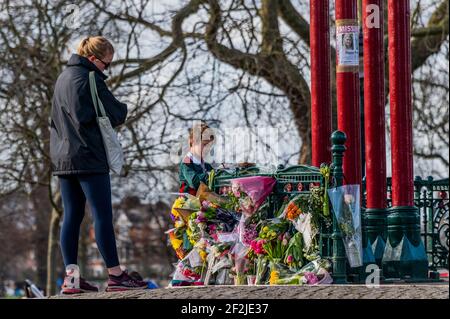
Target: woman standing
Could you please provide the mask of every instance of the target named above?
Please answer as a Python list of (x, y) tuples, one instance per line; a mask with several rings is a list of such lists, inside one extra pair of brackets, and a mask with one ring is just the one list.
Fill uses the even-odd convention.
[(121, 268), (118, 258), (112, 218), (111, 188), (108, 164), (100, 130), (96, 120), (96, 113), (91, 96), (89, 82), (89, 72), (94, 71), (98, 94), (105, 108), (106, 113), (113, 127), (123, 124), (127, 114), (127, 106), (116, 99), (109, 90), (104, 82), (107, 77), (103, 72), (113, 61), (114, 49), (111, 43), (102, 36), (85, 38), (79, 45), (77, 52), (70, 57), (66, 68), (57, 79), (52, 103), (50, 149), (53, 175), (58, 175), (64, 211), (64, 216), (61, 232), (61, 248), (67, 274), (61, 291), (66, 294), (97, 291), (99, 289), (91, 285), (81, 277), (79, 281), (74, 279), (70, 272), (77, 264), (78, 245), (80, 226), (84, 216), (86, 199), (90, 206), (94, 221), (95, 235), (98, 248), (105, 262), (109, 276), (107, 291), (111, 291), (147, 288), (147, 283), (142, 281), (139, 275), (132, 276)]

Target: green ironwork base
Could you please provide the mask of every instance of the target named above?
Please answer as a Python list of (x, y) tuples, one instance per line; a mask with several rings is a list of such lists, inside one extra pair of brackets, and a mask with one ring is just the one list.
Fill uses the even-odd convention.
[(428, 260), (424, 246), (420, 234), (420, 219), (417, 208), (413, 206), (397, 206), (389, 209), (390, 214), (387, 219), (388, 238), (382, 261), (383, 274), (387, 278), (411, 278), (424, 279), (428, 277)]
[(387, 209), (382, 209), (368, 208), (362, 211), (363, 235), (363, 244), (366, 262), (364, 263), (369, 263), (371, 258), (369, 250), (370, 249), (373, 255), (374, 259), (374, 263), (381, 267), (382, 258), (384, 252), (387, 235), (386, 227), (387, 221)]
[(367, 246), (365, 247), (369, 248), (370, 247), (372, 253), (376, 264), (381, 267), (382, 263), (382, 261), (386, 245), (386, 243), (382, 236), (377, 236), (373, 242), (369, 239), (368, 238)]
[(428, 261), (422, 241), (416, 246), (413, 245), (405, 235), (397, 246), (391, 246), (390, 238), (388, 240), (383, 258), (382, 265), (383, 273), (386, 278), (397, 278), (424, 279), (428, 279)]
[(386, 242), (387, 234), (387, 227), (386, 229), (387, 221), (387, 217), (388, 213), (386, 209), (367, 208), (362, 210), (362, 220), (366, 239), (369, 239), (373, 244), (380, 235)]

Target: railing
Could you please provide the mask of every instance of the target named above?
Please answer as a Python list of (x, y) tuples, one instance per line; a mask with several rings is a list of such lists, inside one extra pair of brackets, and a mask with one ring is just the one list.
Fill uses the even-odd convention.
[[(415, 205), (419, 210), (421, 226), (421, 235), (428, 257), (430, 270), (435, 270), (438, 268), (449, 268), (449, 179), (434, 180), (430, 175), (426, 180), (417, 175), (414, 181), (415, 199)], [(387, 206), (392, 207), (391, 192), (391, 177), (387, 178)], [(365, 207), (366, 196), (365, 195), (365, 182), (363, 182), (364, 195), (362, 199), (362, 207)]]

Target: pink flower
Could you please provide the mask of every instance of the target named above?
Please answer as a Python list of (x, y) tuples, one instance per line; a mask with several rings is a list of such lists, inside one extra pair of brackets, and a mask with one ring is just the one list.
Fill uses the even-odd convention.
[(294, 259), (292, 255), (289, 255), (287, 258), (287, 263), (292, 263)]
[(202, 206), (205, 208), (209, 208), (211, 204), (209, 201), (204, 200), (202, 203)]
[(265, 254), (265, 251), (263, 247), (264, 241), (262, 240), (253, 240), (251, 243), (251, 248), (256, 254), (260, 255)]
[(304, 275), (307, 282), (307, 284), (313, 285), (318, 283), (319, 281), (316, 275), (317, 274), (315, 274), (311, 272), (306, 272)]
[(231, 187), (231, 191), (232, 191), (235, 197), (239, 198), (240, 196), (240, 189), (238, 185), (233, 184)]

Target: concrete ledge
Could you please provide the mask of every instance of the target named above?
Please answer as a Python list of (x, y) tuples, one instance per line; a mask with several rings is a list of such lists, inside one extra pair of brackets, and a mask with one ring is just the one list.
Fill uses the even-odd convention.
[(369, 288), (364, 285), (334, 285), (312, 286), (212, 286), (165, 288), (148, 290), (144, 290), (120, 292), (104, 292), (74, 295), (67, 296), (61, 295), (50, 297), (53, 299), (449, 299), (449, 282), (433, 284), (382, 285), (377, 288)]

